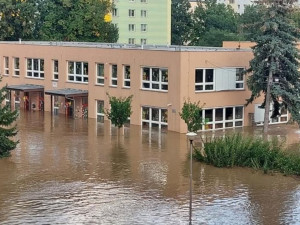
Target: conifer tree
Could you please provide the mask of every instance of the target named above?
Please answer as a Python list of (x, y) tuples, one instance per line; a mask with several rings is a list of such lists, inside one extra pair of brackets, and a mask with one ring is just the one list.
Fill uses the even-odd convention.
[[(13, 137), (17, 134), (17, 129), (15, 124), (13, 124), (17, 118), (18, 116), (18, 112), (17, 110), (13, 111), (12, 112), (9, 105), (4, 105), (5, 98), (8, 92), (7, 91), (6, 87), (4, 87), (0, 89), (0, 158), (9, 156), (10, 155), (10, 151), (16, 148), (16, 147), (19, 142), (11, 139)], [(1, 79), (0, 77), (0, 81), (1, 83)]]
[(248, 86), (252, 93), (250, 98), (247, 100), (247, 104), (251, 103), (262, 94), (264, 95), (264, 100), (260, 108), (265, 108), (264, 125), (264, 133), (267, 133), (269, 120), (270, 104), (273, 104), (273, 108), (271, 118), (275, 118), (280, 115), (280, 111), (282, 107), (286, 107), (296, 122), (300, 123), (300, 100), (299, 96), (300, 92), (300, 76), (298, 71), (299, 65), (299, 54), (296, 46), (298, 35), (297, 31), (293, 25), (289, 20), (289, 11), (293, 9), (292, 5), (294, 1), (288, 0), (270, 0), (259, 2), (266, 5), (266, 9), (264, 12), (264, 17), (261, 23), (258, 23), (257, 34), (252, 39), (257, 43), (253, 48), (254, 57), (250, 62), (250, 68), (246, 71), (252, 74), (247, 81)]

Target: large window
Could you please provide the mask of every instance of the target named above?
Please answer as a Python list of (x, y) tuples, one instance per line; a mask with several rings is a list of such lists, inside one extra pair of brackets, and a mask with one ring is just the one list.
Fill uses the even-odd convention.
[(58, 80), (59, 78), (58, 60), (53, 60), (53, 78), (54, 80)]
[(166, 68), (161, 68), (147, 67), (143, 67), (142, 70), (142, 88), (145, 89), (158, 90), (163, 91), (167, 91), (168, 89), (168, 69)]
[(97, 70), (96, 74), (97, 72), (96, 83), (99, 84), (104, 85), (104, 64), (97, 64)]
[(195, 74), (195, 90), (198, 91), (210, 91), (214, 90), (214, 69), (196, 69)]
[(9, 75), (9, 57), (5, 56), (4, 57), (4, 75)]
[(130, 71), (130, 67), (129, 65), (125, 65), (123, 66), (124, 80), (124, 87), (130, 87), (130, 75), (131, 75)]
[(104, 111), (104, 101), (102, 100), (97, 100), (97, 122), (105, 123), (104, 122), (104, 114), (105, 116)]
[(117, 66), (118, 65), (115, 64), (111, 65), (111, 86), (117, 86), (118, 81), (117, 78)]
[(44, 59), (37, 59), (27, 58), (27, 77), (42, 78), (44, 78)]
[(68, 64), (68, 81), (82, 83), (88, 83), (88, 63), (86, 62), (81, 62), (69, 61)]
[(15, 57), (17, 58), (13, 58), (14, 64), (14, 76), (19, 76), (20, 74), (20, 65), (19, 58)]
[(203, 109), (201, 113), (202, 114), (202, 118), (206, 121), (205, 125), (203, 125), (203, 129), (206, 130), (213, 130), (227, 128), (238, 127), (242, 127), (243, 125), (244, 110), (243, 106), (236, 106), (234, 107), (224, 107), (209, 109)]
[(163, 128), (167, 128), (168, 124), (168, 109), (149, 107), (142, 107), (142, 123), (143, 127), (156, 127), (160, 129)]

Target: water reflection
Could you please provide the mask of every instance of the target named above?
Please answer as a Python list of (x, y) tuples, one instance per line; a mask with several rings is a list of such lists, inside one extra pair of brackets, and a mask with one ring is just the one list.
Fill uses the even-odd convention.
[[(100, 124), (93, 120), (70, 119), (63, 116), (52, 116), (46, 113), (22, 113), (18, 122), (20, 143), (11, 158), (0, 160), (0, 224), (188, 224), (189, 186), (189, 174), (188, 145), (185, 135), (172, 132), (160, 133), (154, 130), (142, 130), (137, 125), (124, 129), (124, 135), (118, 136), (116, 128), (111, 128), (109, 123)], [(276, 175), (264, 175), (259, 172), (244, 168), (228, 169), (221, 169), (194, 162), (193, 167), (193, 224), (297, 224), (300, 218), (300, 187), (298, 179)], [(270, 137), (283, 138), (289, 146), (298, 145), (299, 135), (295, 126), (271, 126)], [(227, 130), (226, 133), (237, 132), (254, 135), (260, 135), (260, 129), (245, 129)], [(205, 136), (223, 136), (225, 131), (205, 133)]]

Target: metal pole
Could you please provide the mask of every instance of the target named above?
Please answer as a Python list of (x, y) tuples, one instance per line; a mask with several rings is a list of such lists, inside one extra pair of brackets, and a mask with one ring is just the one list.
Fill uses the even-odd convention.
[(189, 211), (189, 224), (192, 225), (192, 152), (193, 144), (193, 140), (190, 140), (190, 196)]

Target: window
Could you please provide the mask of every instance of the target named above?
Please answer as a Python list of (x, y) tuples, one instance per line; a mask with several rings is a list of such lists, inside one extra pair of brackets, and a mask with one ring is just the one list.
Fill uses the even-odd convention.
[(158, 90), (163, 91), (167, 91), (168, 89), (168, 69), (164, 68), (157, 68), (145, 67), (143, 68), (142, 69), (142, 88), (145, 89)]
[(198, 91), (209, 91), (214, 90), (214, 69), (196, 69), (195, 74), (195, 90)]
[(206, 122), (202, 129), (205, 130), (213, 130), (227, 128), (238, 127), (242, 127), (243, 125), (243, 113), (244, 109), (243, 106), (236, 106), (234, 107), (215, 108), (211, 109), (203, 109), (201, 113), (203, 118)]
[(97, 122), (105, 123), (104, 122), (104, 101), (102, 100), (97, 100)]
[(111, 64), (111, 85), (113, 86), (117, 86), (117, 65), (113, 64), (112, 66)]
[(236, 68), (236, 89), (244, 89), (244, 77), (243, 70), (245, 69), (241, 68)]
[(141, 10), (141, 17), (147, 17), (147, 11), (145, 10)]
[(59, 79), (58, 64), (58, 60), (53, 60), (53, 78), (54, 80), (58, 80)]
[(165, 128), (166, 130), (168, 123), (168, 110), (166, 109), (160, 108), (142, 107), (142, 126), (145, 127), (156, 127), (160, 129)]
[(135, 31), (135, 24), (129, 24), (129, 31)]
[(129, 38), (128, 40), (128, 44), (135, 44), (135, 38)]
[(124, 74), (124, 87), (130, 87), (130, 66), (128, 65), (124, 65), (123, 67), (124, 71), (123, 70)]
[(14, 76), (19, 76), (20, 74), (20, 69), (19, 58), (14, 58)]
[(230, 5), (231, 4), (234, 4), (236, 2), (233, 0), (229, 0)]
[(117, 8), (113, 8), (112, 12), (112, 16), (115, 17), (119, 16), (118, 15), (118, 9)]
[(83, 62), (69, 61), (68, 64), (68, 81), (82, 83), (88, 83), (88, 64), (87, 62)]
[(147, 24), (141, 24), (141, 30), (142, 32), (146, 32), (147, 30)]
[(141, 45), (146, 45), (147, 43), (147, 39), (143, 38), (141, 40)]
[(141, 0), (141, 3), (146, 3), (148, 1), (146, 0)]
[(28, 58), (27, 61), (27, 77), (42, 78), (44, 78), (44, 59), (36, 59)]
[(9, 57), (5, 56), (4, 57), (4, 75), (9, 75)]
[(104, 85), (104, 64), (97, 64), (97, 70), (96, 74), (97, 72), (96, 83), (99, 84)]
[(129, 9), (129, 17), (134, 17), (135, 15), (135, 10), (131, 9)]

